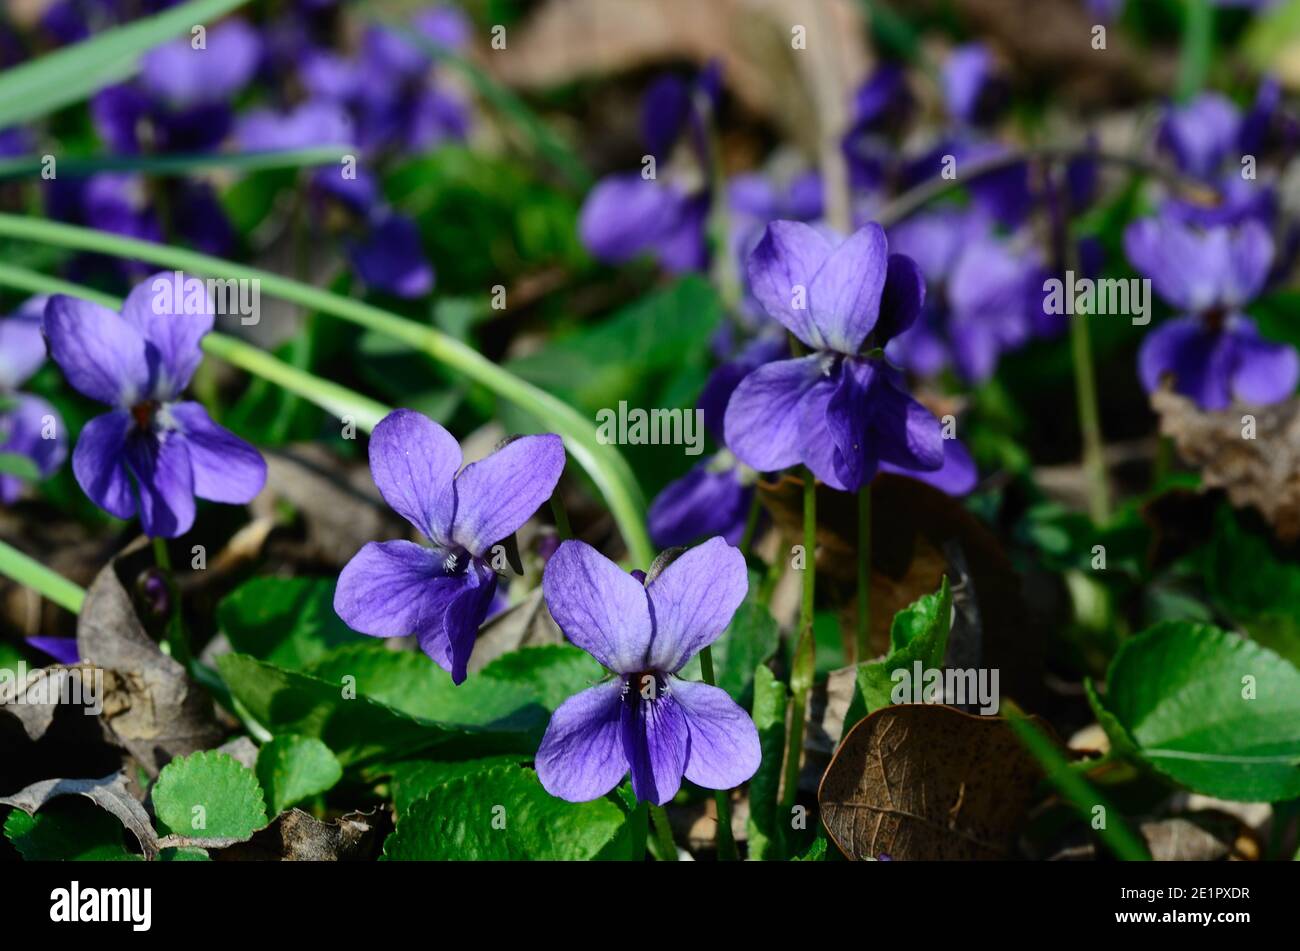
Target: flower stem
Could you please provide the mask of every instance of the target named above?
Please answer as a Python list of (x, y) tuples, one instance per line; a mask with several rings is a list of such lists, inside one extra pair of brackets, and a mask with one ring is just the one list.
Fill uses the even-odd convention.
[(858, 544), (857, 577), (858, 611), (854, 663), (863, 663), (869, 655), (870, 612), (871, 536), (871, 485), (869, 481), (861, 487), (858, 494)]
[(758, 493), (755, 489), (748, 513), (744, 531), (738, 547), (743, 555), (747, 553), (754, 539), (761, 511), (761, 506)]
[(1088, 482), (1090, 514), (1094, 522), (1100, 524), (1109, 519), (1110, 503), (1094, 368), (1086, 314), (1076, 314), (1070, 321), (1071, 347), (1075, 378), (1078, 416), (1083, 443), (1083, 466)]
[(678, 855), (677, 850), (666, 813), (662, 806), (650, 803), (648, 808), (659, 853), (664, 861), (677, 861)]
[(156, 537), (152, 539), (156, 563), (163, 575), (169, 598), (169, 616), (166, 627), (166, 640), (171, 657), (188, 670), (191, 663), (191, 655), (181, 612), (179, 588), (176, 584), (165, 539)]
[(785, 816), (793, 808), (796, 799), (807, 703), (815, 668), (813, 629), (814, 621), (816, 528), (816, 510), (815, 477), (805, 466), (803, 473), (804, 551), (805, 557), (798, 639), (792, 664), (791, 681), (791, 713), (785, 753), (780, 828), (784, 829)]
[[(716, 834), (718, 857), (720, 861), (736, 861), (739, 857), (731, 826), (731, 814), (730, 789), (714, 790), (714, 795), (718, 825)], [(710, 646), (706, 646), (699, 652), (702, 677), (705, 683), (711, 686), (716, 686), (716, 678)]]
[(558, 486), (549, 499), (558, 537), (562, 541), (572, 538), (572, 532), (567, 510)]

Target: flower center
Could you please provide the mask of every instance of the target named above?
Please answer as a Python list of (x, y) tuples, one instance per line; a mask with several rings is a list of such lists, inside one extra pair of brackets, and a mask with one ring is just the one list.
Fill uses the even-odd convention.
[(457, 548), (445, 552), (443, 564), (443, 573), (448, 576), (462, 576), (468, 571), (471, 559), (470, 553), (465, 548)]
[(1221, 306), (1217, 306), (1205, 312), (1203, 318), (1204, 323), (1207, 330), (1212, 333), (1217, 333), (1222, 331), (1227, 320), (1228, 314), (1227, 309)]
[(137, 427), (141, 430), (147, 432), (151, 431), (154, 417), (159, 407), (159, 402), (152, 400), (146, 400), (134, 405), (130, 411)]
[(654, 701), (667, 694), (668, 690), (667, 680), (662, 674), (656, 671), (644, 671), (642, 672), (625, 675), (623, 694), (625, 699), (631, 700)]

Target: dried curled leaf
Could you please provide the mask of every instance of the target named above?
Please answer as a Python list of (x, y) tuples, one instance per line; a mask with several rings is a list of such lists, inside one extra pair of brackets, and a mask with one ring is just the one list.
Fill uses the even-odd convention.
[(822, 820), (835, 843), (852, 860), (874, 859), (884, 854), (896, 860), (993, 860), (1008, 857), (1043, 771), (1003, 718), (974, 716), (949, 707), (924, 704), (887, 706), (859, 722), (849, 733), (823, 777), (818, 796)]
[(1202, 412), (1193, 402), (1166, 389), (1152, 394), (1151, 405), (1158, 415), (1161, 434), (1171, 437), (1182, 460), (1200, 469), (1205, 487), (1225, 489), (1234, 507), (1253, 507), (1263, 514), (1283, 542), (1290, 543), (1300, 538), (1300, 396), (1268, 407), (1237, 408), (1221, 412)]
[(164, 654), (142, 626), (123, 578), (134, 578), (149, 560), (148, 548), (138, 543), (130, 546), (101, 570), (88, 590), (78, 621), (77, 641), (82, 663), (104, 669), (104, 693), (101, 720), (116, 742), (129, 751), (152, 776), (170, 759), (217, 745), (222, 738), (210, 698), (177, 661)]
[(125, 773), (119, 772), (99, 779), (73, 779), (63, 778), (44, 780), (31, 785), (12, 796), (0, 798), (0, 805), (12, 806), (32, 815), (53, 798), (69, 795), (80, 795), (89, 799), (101, 808), (115, 816), (137, 838), (146, 857), (151, 858), (159, 851), (158, 839), (145, 809), (130, 793)]

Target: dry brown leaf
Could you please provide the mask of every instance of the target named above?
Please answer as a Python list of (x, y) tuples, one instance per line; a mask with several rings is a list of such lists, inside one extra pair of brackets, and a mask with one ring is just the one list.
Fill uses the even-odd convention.
[(252, 503), (258, 516), (275, 516), (275, 500), (287, 501), (301, 514), (306, 536), (305, 550), (297, 553), (298, 558), (342, 566), (368, 541), (406, 537), (410, 527), (384, 505), (366, 464), (346, 462), (320, 445), (305, 444), (264, 452), (268, 467), (266, 490)]
[(67, 795), (82, 795), (113, 815), (134, 834), (147, 858), (152, 858), (159, 849), (158, 840), (147, 813), (142, 804), (131, 795), (125, 773), (119, 772), (99, 779), (75, 779), (61, 778), (45, 780), (30, 785), (14, 795), (0, 798), (0, 804), (19, 808), (31, 816), (52, 799)]
[(77, 644), (82, 663), (104, 669), (104, 694), (101, 720), (116, 742), (129, 751), (152, 777), (172, 758), (217, 745), (223, 734), (215, 719), (211, 699), (177, 661), (164, 654), (142, 626), (123, 578), (135, 578), (151, 560), (148, 546), (139, 539), (103, 568), (88, 590), (77, 626)]
[[(649, 0), (549, 0), (507, 37), (507, 50), (485, 56), (486, 66), (506, 83), (528, 89), (539, 89), (688, 59), (700, 65), (716, 59), (722, 63), (725, 84), (750, 111), (770, 118), (811, 151), (819, 135), (818, 111), (810, 91), (818, 81), (812, 74), (813, 69), (832, 70), (837, 90), (850, 90), (870, 72), (870, 58), (862, 39), (867, 35), (858, 4), (852, 0), (819, 0), (814, 6), (800, 0)], [(792, 49), (792, 28), (802, 25), (806, 32), (806, 50)]]
[(884, 707), (858, 723), (847, 736), (824, 775), (818, 794), (822, 820), (833, 841), (851, 860), (872, 859), (884, 854), (895, 860), (990, 860), (1008, 857), (1043, 773), (1004, 718), (974, 716), (943, 705), (910, 704)]
[(369, 860), (377, 857), (386, 828), (378, 812), (352, 812), (328, 822), (317, 819), (296, 807), (282, 814), (266, 828), (258, 831), (249, 841), (227, 847), (213, 857), (220, 860), (299, 861), (338, 861)]
[[(1264, 515), (1284, 544), (1300, 540), (1300, 396), (1268, 407), (1238, 407), (1222, 412), (1202, 412), (1192, 401), (1165, 389), (1151, 395), (1152, 407), (1159, 416), (1160, 432), (1172, 438), (1181, 459), (1200, 470), (1205, 488), (1223, 488), (1234, 506), (1255, 508)], [(1243, 438), (1246, 415), (1253, 417), (1256, 438)]]

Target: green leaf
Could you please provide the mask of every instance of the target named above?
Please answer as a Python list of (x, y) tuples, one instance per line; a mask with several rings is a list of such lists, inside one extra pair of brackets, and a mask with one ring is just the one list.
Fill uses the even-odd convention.
[(161, 832), (200, 838), (219, 838), (246, 839), (267, 823), (262, 790), (254, 773), (226, 754), (214, 751), (202, 751), (172, 760), (163, 768), (152, 791), (152, 799)]
[(570, 803), (547, 794), (533, 770), (505, 766), (454, 779), (411, 805), (385, 843), (384, 856), (391, 860), (640, 860), (644, 849), (644, 824), (638, 841), (634, 813), (616, 793), (587, 803)]
[[(345, 767), (381, 757), (396, 758), (426, 749), (454, 750), (460, 741), (472, 742), (473, 752), (480, 755), (502, 752), (533, 752), (536, 747), (536, 730), (523, 730), (513, 721), (463, 724), (419, 718), (366, 696), (360, 688), (361, 677), (371, 678), (376, 670), (363, 662), (346, 675), (358, 678), (353, 682), (334, 683), (307, 674), (290, 671), (242, 654), (230, 653), (217, 658), (218, 667), (234, 698), (256, 722), (273, 734), (296, 734), (317, 738), (326, 744)], [(481, 721), (493, 713), (460, 708), (455, 711)], [(530, 726), (541, 718), (529, 712)]]
[(144, 857), (126, 849), (122, 825), (114, 816), (82, 797), (61, 797), (50, 802), (33, 815), (16, 808), (11, 811), (4, 824), (5, 835), (24, 859), (31, 861), (142, 861)]
[(0, 129), (42, 116), (63, 106), (80, 101), (106, 86), (130, 77), (137, 69), (140, 55), (150, 48), (190, 30), (193, 25), (211, 22), (242, 5), (246, 0), (192, 0), (181, 6), (102, 32), (91, 38), (6, 71), (0, 75)]
[(521, 766), (530, 757), (504, 755), (455, 761), (421, 760), (409, 760), (400, 762), (376, 771), (387, 773), (390, 777), (390, 790), (396, 815), (401, 818), (414, 802), (424, 798), (437, 787), (459, 778), (501, 767)]
[(0, 475), (10, 475), (26, 482), (34, 482), (40, 480), (41, 474), (35, 462), (29, 457), (20, 453), (0, 452)]
[(277, 816), (289, 807), (307, 798), (330, 790), (342, 777), (342, 767), (328, 747), (317, 738), (292, 735), (276, 736), (260, 748), (256, 764), (256, 775), (269, 800), (270, 815)]
[(552, 712), (569, 697), (596, 684), (606, 676), (605, 669), (590, 655), (571, 644), (527, 647), (506, 654), (489, 663), (477, 676), (486, 680), (528, 686), (541, 704), (548, 712)]
[(716, 291), (702, 278), (692, 274), (660, 291), (642, 297), (599, 324), (587, 325), (547, 343), (538, 352), (510, 361), (508, 368), (528, 380), (566, 398), (569, 402), (589, 412), (618, 406), (621, 399), (631, 406), (663, 405), (642, 402), (642, 396), (655, 385), (693, 365), (707, 372), (708, 344), (723, 311)]
[(750, 781), (750, 814), (747, 821), (749, 858), (759, 860), (771, 860), (781, 858), (782, 828), (777, 812), (777, 802), (784, 750), (786, 713), (786, 685), (777, 679), (765, 664), (755, 670), (752, 716), (759, 734), (762, 760), (757, 771)]
[(925, 670), (942, 668), (951, 621), (951, 593), (946, 575), (938, 592), (921, 597), (907, 608), (898, 612), (893, 619), (890, 633), (891, 649), (884, 661), (859, 664), (855, 694), (845, 718), (846, 729), (863, 717), (892, 703), (891, 696), (895, 686), (892, 676), (897, 670), (905, 670), (911, 675), (918, 661)]
[[(711, 646), (717, 686), (725, 690), (741, 707), (748, 707), (751, 701), (755, 670), (775, 654), (780, 642), (779, 628), (769, 609), (753, 596), (759, 586), (751, 580), (750, 589), (751, 595), (741, 604), (726, 630)], [(689, 680), (701, 680), (698, 654), (683, 669), (681, 676)]]
[(320, 660), (332, 649), (346, 643), (369, 640), (353, 631), (338, 617), (333, 608), (334, 579), (262, 577), (248, 580), (220, 602), (217, 613), (218, 623), (235, 650), (288, 669), (301, 670)]
[(1111, 662), (1104, 705), (1136, 746), (1142, 759), (1158, 771), (1187, 788), (1220, 798), (1247, 801), (1277, 801), (1300, 796), (1300, 670), (1273, 652), (1218, 628), (1183, 622), (1165, 622), (1125, 641)]
[(1300, 565), (1281, 560), (1274, 552), (1268, 540), (1243, 529), (1231, 508), (1225, 505), (1217, 513), (1212, 539), (1206, 549), (1203, 572), (1206, 590), (1217, 608), (1246, 630), (1253, 639), (1280, 654), (1294, 664), (1300, 664), (1300, 613), (1296, 607), (1300, 602)]
[(343, 646), (333, 651), (307, 672), (332, 684), (343, 684), (345, 677), (353, 677), (357, 692), (410, 716), (424, 720), (523, 733), (543, 730), (549, 719), (549, 711), (541, 705), (539, 692), (531, 683), (472, 677), (457, 687), (446, 672), (421, 651), (392, 651), (376, 643)]

